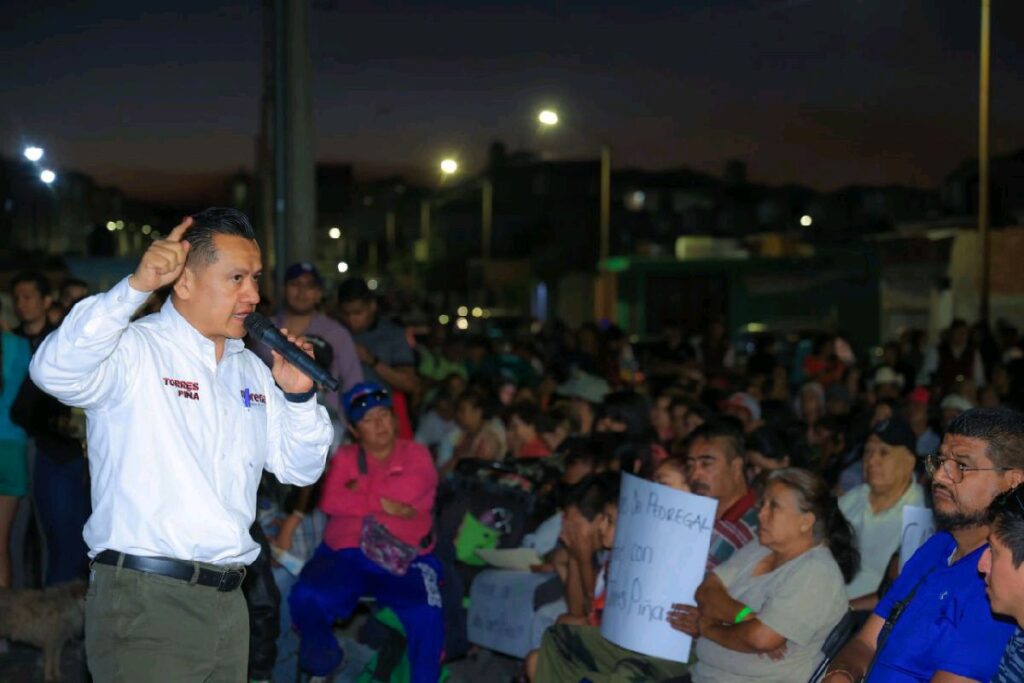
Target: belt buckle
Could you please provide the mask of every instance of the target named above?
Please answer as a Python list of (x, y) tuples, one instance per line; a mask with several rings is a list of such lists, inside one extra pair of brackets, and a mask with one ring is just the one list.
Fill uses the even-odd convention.
[(239, 587), (243, 581), (246, 575), (246, 568), (244, 567), (237, 570), (228, 570), (222, 573), (220, 581), (216, 589), (221, 592), (227, 592), (232, 591)]

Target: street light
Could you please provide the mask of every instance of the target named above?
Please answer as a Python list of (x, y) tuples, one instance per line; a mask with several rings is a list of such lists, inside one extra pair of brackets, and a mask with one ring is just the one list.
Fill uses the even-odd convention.
[(810, 227), (813, 222), (813, 218), (809, 215), (803, 215), (800, 219), (800, 225), (804, 227)]
[(336, 240), (341, 237), (341, 230), (337, 227), (330, 228), (328, 233), (330, 238)]
[(538, 121), (545, 126), (550, 126), (557, 125), (559, 121), (558, 113), (552, 110), (545, 109), (538, 114)]
[(44, 151), (42, 148), (35, 146), (29, 146), (24, 149), (23, 154), (27, 160), (34, 163), (39, 161), (44, 156)]
[(44, 169), (40, 174), (40, 180), (44, 183), (48, 185), (52, 184), (56, 179), (56, 173), (49, 169)]
[(454, 159), (446, 158), (440, 162), (440, 170), (445, 175), (451, 175), (457, 172), (459, 167), (458, 163)]
[(337, 264), (337, 269), (339, 273), (345, 273), (348, 271), (349, 267), (348, 263), (344, 261), (339, 261)]

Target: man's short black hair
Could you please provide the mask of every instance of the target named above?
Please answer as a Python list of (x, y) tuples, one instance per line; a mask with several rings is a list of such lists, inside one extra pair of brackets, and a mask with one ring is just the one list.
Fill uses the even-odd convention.
[(572, 487), (567, 492), (565, 507), (576, 507), (585, 519), (592, 521), (603, 512), (604, 506), (610, 503), (618, 505), (621, 476), (619, 472), (605, 472), (597, 474), (589, 475)]
[(541, 415), (541, 411), (537, 404), (532, 401), (518, 401), (511, 406), (507, 412), (507, 418), (510, 420), (513, 416), (517, 417), (525, 424), (537, 428)]
[(946, 433), (980, 440), (986, 442), (986, 453), (995, 467), (1018, 469), (1024, 469), (1024, 414), (1008, 408), (974, 408), (961, 413), (949, 424)]
[(374, 300), (374, 295), (363, 278), (357, 277), (350, 277), (339, 285), (338, 294), (339, 305), (358, 301), (368, 302)]
[(995, 496), (989, 508), (989, 521), (992, 531), (1002, 544), (1010, 550), (1014, 567), (1018, 570), (1024, 561), (1024, 484)]
[(705, 422), (693, 430), (690, 435), (691, 442), (700, 439), (708, 440), (719, 439), (724, 443), (729, 461), (735, 458), (745, 458), (745, 435), (738, 421), (719, 417)]
[(225, 207), (211, 207), (192, 215), (193, 224), (185, 233), (184, 239), (188, 241), (190, 246), (186, 264), (203, 267), (216, 263), (217, 257), (214, 241), (216, 235), (238, 236), (256, 242), (256, 234), (247, 216), (239, 210)]
[(10, 285), (12, 291), (18, 285), (24, 283), (31, 283), (35, 285), (41, 297), (46, 297), (51, 295), (52, 291), (50, 280), (43, 273), (36, 271), (21, 271), (12, 278)]
[(59, 287), (59, 291), (63, 292), (72, 287), (81, 287), (88, 290), (89, 286), (87, 282), (81, 279), (75, 278), (66, 278), (61, 283)]

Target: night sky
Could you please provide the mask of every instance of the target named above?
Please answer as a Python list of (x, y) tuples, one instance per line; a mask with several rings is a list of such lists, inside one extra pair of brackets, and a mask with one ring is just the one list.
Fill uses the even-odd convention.
[[(688, 167), (719, 173), (727, 158), (746, 159), (752, 179), (774, 184), (795, 181), (826, 189), (853, 183), (931, 185), (976, 151), (979, 0), (691, 0), (614, 2), (440, 2), (315, 0), (311, 33), (317, 154), (321, 161), (354, 162), (363, 177), (394, 170), (428, 177), (443, 154), (455, 154), (469, 170), (480, 167), (489, 141), (502, 138), (511, 148), (530, 147), (552, 158), (594, 156), (601, 141), (611, 143), (615, 167)], [(212, 0), (30, 3), (0, 0), (5, 27), (0, 38), (0, 144), (8, 157), (29, 141), (43, 145), (57, 167), (80, 169), (140, 197), (175, 199), (222, 190), (217, 175), (253, 165), (260, 87), (261, 3), (223, 3)], [(993, 0), (992, 153), (1024, 148), (1024, 1)], [(533, 118), (541, 106), (558, 108), (567, 126), (541, 134)]]

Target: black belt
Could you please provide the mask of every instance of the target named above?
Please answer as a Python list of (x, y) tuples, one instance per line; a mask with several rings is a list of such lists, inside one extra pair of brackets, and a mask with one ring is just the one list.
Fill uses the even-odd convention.
[(170, 558), (137, 556), (110, 550), (100, 552), (93, 561), (105, 565), (116, 566), (177, 579), (192, 583), (195, 576), (194, 583), (205, 586), (213, 587), (222, 592), (229, 592), (238, 588), (246, 575), (246, 569), (242, 567), (237, 569), (215, 570), (199, 566), (195, 563)]

